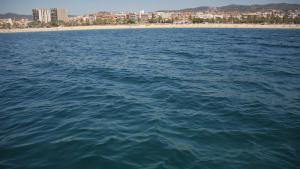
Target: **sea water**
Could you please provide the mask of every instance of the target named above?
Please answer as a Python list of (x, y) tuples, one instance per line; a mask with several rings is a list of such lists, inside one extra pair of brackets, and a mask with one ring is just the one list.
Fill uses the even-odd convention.
[(48, 168), (53, 169), (161, 169), (251, 169), (255, 168), (268, 169), (297, 169), (300, 165), (300, 30), (252, 29), (130, 29), (128, 30), (100, 30), (53, 32), (0, 34), (0, 168), (5, 169), (15, 168), (26, 169)]

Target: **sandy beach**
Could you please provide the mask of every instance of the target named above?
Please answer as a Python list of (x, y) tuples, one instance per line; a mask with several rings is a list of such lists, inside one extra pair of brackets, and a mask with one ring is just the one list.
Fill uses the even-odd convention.
[(0, 29), (0, 33), (8, 33), (29, 32), (42, 32), (59, 31), (63, 31), (82, 30), (94, 30), (115, 29), (145, 29), (166, 28), (231, 28), (262, 29), (300, 29), (300, 25), (270, 25), (248, 24), (177, 24), (179, 25), (173, 24), (141, 24), (137, 25), (99, 25), (85, 26), (63, 27), (41, 28), (36, 28), (14, 29)]

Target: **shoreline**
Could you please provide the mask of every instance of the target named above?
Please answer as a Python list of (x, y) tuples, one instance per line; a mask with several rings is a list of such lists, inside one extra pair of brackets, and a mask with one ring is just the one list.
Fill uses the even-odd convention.
[(13, 29), (0, 29), (0, 33), (11, 33), (32, 32), (53, 32), (79, 30), (108, 30), (113, 29), (111, 30), (118, 29), (143, 29), (170, 28), (230, 28), (251, 29), (300, 29), (300, 25), (286, 24), (277, 25), (275, 24), (262, 25), (258, 24), (138, 24), (134, 25), (97, 25), (85, 26), (63, 27), (41, 28), (35, 28)]

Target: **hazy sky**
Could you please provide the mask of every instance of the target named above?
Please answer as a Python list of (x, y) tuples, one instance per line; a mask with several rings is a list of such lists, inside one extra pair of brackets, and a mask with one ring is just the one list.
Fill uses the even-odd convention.
[(300, 3), (300, 0), (0, 0), (0, 13), (4, 13), (11, 12), (22, 14), (31, 14), (31, 8), (44, 8), (59, 7), (68, 9), (70, 14), (83, 14), (92, 12), (103, 11), (138, 11), (143, 9), (147, 11), (153, 11), (163, 9), (179, 9), (191, 7), (206, 6), (219, 6), (231, 4), (251, 4), (278, 3), (282, 2), (289, 3)]

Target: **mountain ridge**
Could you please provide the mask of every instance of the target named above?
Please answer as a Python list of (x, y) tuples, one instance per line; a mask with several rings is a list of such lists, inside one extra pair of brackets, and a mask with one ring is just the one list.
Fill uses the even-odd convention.
[(32, 15), (17, 14), (15, 13), (7, 12), (9, 13), (1, 14), (0, 15), (0, 19), (9, 19), (7, 18), (16, 19), (27, 19), (32, 20)]
[(267, 10), (295, 10), (299, 9), (300, 11), (300, 4), (279, 3), (278, 3), (272, 3), (268, 4), (260, 4), (246, 5), (242, 5), (232, 4), (224, 6), (219, 7), (201, 6), (193, 8), (188, 8), (176, 10), (160, 10), (157, 12), (202, 12), (212, 10), (217, 10), (225, 12), (237, 11), (240, 12), (253, 12)]

